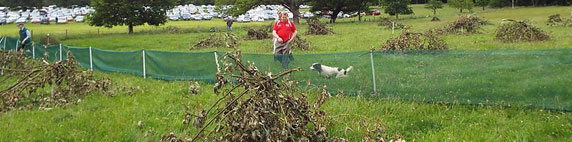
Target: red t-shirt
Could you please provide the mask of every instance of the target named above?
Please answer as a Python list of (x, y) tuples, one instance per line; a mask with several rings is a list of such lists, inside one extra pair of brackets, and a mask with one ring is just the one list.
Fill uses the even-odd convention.
[(275, 30), (277, 34), (283, 41), (283, 42), (287, 42), (291, 37), (295, 30), (296, 32), (296, 28), (294, 24), (294, 23), (288, 20), (289, 21), (285, 22), (279, 21), (274, 24), (273, 29), (274, 30)]

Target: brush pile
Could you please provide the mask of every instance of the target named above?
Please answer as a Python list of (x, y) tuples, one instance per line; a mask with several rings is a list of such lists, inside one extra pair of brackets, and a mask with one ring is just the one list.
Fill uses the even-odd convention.
[(52, 36), (51, 37), (48, 33), (45, 37), (41, 37), (40, 42), (42, 44), (47, 46), (52, 45), (57, 45), (61, 43), (57, 40), (57, 39)]
[(572, 26), (572, 19), (564, 20), (560, 17), (560, 14), (553, 14), (555, 15), (551, 15), (548, 17), (547, 24), (549, 26), (559, 26), (568, 27)]
[(510, 20), (505, 22), (504, 22), (499, 26), (495, 39), (504, 42), (513, 42), (526, 41), (530, 42), (537, 41), (542, 41), (549, 40), (550, 36), (545, 32), (538, 28), (531, 25), (526, 21), (520, 21)]
[(386, 29), (393, 29), (391, 28), (400, 29), (409, 29), (410, 27), (398, 22), (394, 21), (389, 18), (383, 17), (385, 18), (381, 18), (379, 24), (378, 22), (378, 26), (386, 26)]
[(82, 97), (92, 92), (103, 91), (108, 91), (111, 83), (109, 79), (99, 79), (93, 76), (92, 72), (86, 71), (80, 71), (76, 62), (72, 55), (68, 52), (68, 60), (49, 63), (43, 59), (43, 61), (33, 60), (26, 57), (23, 52), (15, 52), (9, 51), (7, 52), (0, 52), (0, 72), (6, 77), (0, 82), (5, 90), (0, 90), (0, 96), (2, 99), (2, 105), (0, 108), (0, 112), (3, 112), (15, 109), (24, 109), (36, 107), (45, 108), (58, 107), (80, 102)]
[(210, 47), (214, 47), (218, 48), (220, 47), (233, 48), (238, 46), (238, 44), (239, 38), (235, 35), (231, 33), (214, 33), (210, 35), (210, 38), (208, 38), (198, 42), (198, 43), (191, 47), (190, 50), (198, 49), (203, 48)]
[(209, 108), (204, 110), (197, 110), (195, 114), (191, 113), (187, 108), (185, 120), (182, 122), (188, 127), (194, 126), (199, 130), (191, 139), (186, 139), (178, 137), (173, 134), (169, 134), (163, 137), (163, 141), (247, 141), (251, 142), (274, 141), (341, 141), (344, 139), (331, 138), (327, 132), (326, 113), (319, 109), (331, 95), (324, 88), (318, 99), (314, 104), (310, 104), (307, 100), (306, 94), (300, 92), (298, 88), (299, 82), (289, 80), (289, 74), (302, 70), (299, 68), (287, 70), (276, 74), (260, 72), (253, 63), (243, 64), (240, 52), (238, 51), (224, 55), (222, 70), (216, 74), (217, 80), (214, 89), (214, 93), (222, 97)]
[(461, 16), (455, 21), (451, 23), (440, 29), (436, 30), (437, 33), (442, 35), (445, 34), (475, 34), (480, 33), (481, 26), (490, 24), (488, 21), (482, 18), (475, 15), (468, 15), (464, 16)]
[(438, 37), (438, 35), (432, 30), (430, 30), (424, 33), (417, 33), (406, 31), (405, 31), (395, 39), (387, 40), (385, 44), (381, 46), (381, 50), (447, 50), (448, 46), (444, 40)]
[(326, 25), (322, 23), (316, 18), (309, 18), (307, 21), (308, 26), (308, 30), (306, 33), (306, 35), (321, 35), (334, 34), (334, 32), (330, 29), (325, 26)]
[(256, 40), (267, 39), (271, 37), (271, 33), (270, 35), (266, 27), (260, 27), (258, 28), (249, 28), (247, 31), (247, 35), (245, 39), (248, 40)]
[(300, 35), (296, 36), (294, 40), (293, 40), (291, 44), (293, 45), (291, 47), (294, 49), (302, 50), (303, 51), (307, 51), (312, 49), (309, 42), (305, 39), (300, 37)]

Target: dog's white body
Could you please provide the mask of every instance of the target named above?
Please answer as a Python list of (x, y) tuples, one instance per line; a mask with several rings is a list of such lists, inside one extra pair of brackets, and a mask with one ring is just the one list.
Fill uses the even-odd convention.
[(344, 69), (336, 67), (331, 67), (327, 66), (317, 63), (313, 63), (310, 67), (311, 70), (315, 70), (319, 72), (320, 75), (327, 77), (333, 77), (335, 76), (337, 78), (343, 77), (347, 77), (348, 73), (352, 71), (353, 70), (353, 66), (351, 66), (346, 69)]

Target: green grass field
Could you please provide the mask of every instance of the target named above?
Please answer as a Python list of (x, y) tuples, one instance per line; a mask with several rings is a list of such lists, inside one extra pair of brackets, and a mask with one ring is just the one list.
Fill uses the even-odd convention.
[[(570, 60), (570, 55), (566, 55), (572, 46), (572, 28), (550, 27), (545, 24), (548, 15), (555, 14), (568, 15), (572, 7), (541, 7), (513, 9), (488, 9), (482, 12), (480, 8), (473, 10), (479, 15), (489, 20), (493, 25), (484, 26), (482, 34), (470, 35), (451, 35), (443, 37), (454, 52), (467, 52), (469, 56), (394, 55), (386, 56), (376, 56), (376, 61), (381, 61), (375, 70), (382, 70), (378, 80), (382, 82), (395, 83), (383, 85), (381, 89), (393, 89), (399, 91), (395, 94), (408, 95), (399, 92), (412, 92), (417, 95), (426, 93), (447, 94), (436, 88), (446, 86), (445, 90), (456, 90), (454, 93), (477, 94), (481, 92), (494, 94), (523, 94), (527, 95), (557, 93), (570, 95)], [(184, 112), (183, 105), (188, 103), (200, 107), (207, 107), (219, 98), (212, 93), (212, 84), (201, 83), (200, 95), (190, 96), (191, 102), (183, 98), (187, 95), (188, 82), (170, 82), (143, 78), (126, 74), (96, 72), (97, 76), (108, 76), (112, 79), (114, 87), (131, 87), (142, 88), (131, 95), (120, 94), (114, 97), (94, 94), (84, 99), (79, 104), (50, 110), (18, 110), (0, 114), (0, 141), (158, 141), (162, 135), (172, 131), (178, 134), (184, 134), (182, 121)], [(328, 131), (334, 136), (345, 137), (345, 127), (352, 128), (347, 134), (351, 141), (359, 141), (365, 129), (361, 121), (379, 122), (385, 125), (390, 135), (399, 134), (409, 141), (572, 141), (572, 114), (560, 111), (552, 111), (536, 107), (517, 106), (441, 104), (394, 99), (381, 99), (365, 94), (334, 97), (328, 100), (322, 108), (327, 112), (333, 123)], [(95, 47), (103, 49), (125, 51), (142, 49), (189, 52), (189, 46), (210, 35), (205, 31), (210, 27), (219, 27), (223, 29), (224, 23), (218, 19), (210, 21), (186, 21), (170, 22), (161, 27), (143, 26), (135, 28), (136, 35), (124, 35), (126, 27), (117, 27), (110, 29), (100, 28), (101, 35), (96, 35), (98, 27), (91, 27), (86, 24), (48, 25), (27, 25), (36, 33), (54, 33), (60, 37), (68, 28), (70, 39), (62, 40), (62, 44), (79, 47)], [(321, 36), (304, 36), (311, 42), (313, 50), (307, 51), (293, 51), (296, 53), (320, 53), (366, 51), (373, 45), (377, 48), (387, 40), (398, 35), (400, 31), (392, 34), (390, 30), (371, 22), (358, 23), (350, 22), (354, 19), (339, 19), (337, 24), (329, 24), (336, 34)], [(521, 20), (528, 19), (535, 25), (546, 31), (552, 36), (552, 40), (532, 43), (504, 43), (493, 40), (495, 29), (504, 18)], [(412, 27), (413, 31), (421, 31), (442, 26), (456, 18), (458, 10), (447, 7), (438, 11), (442, 22), (429, 22), (430, 11), (419, 5), (413, 5), (414, 15), (403, 15), (401, 22)], [(242, 41), (240, 48), (244, 52), (271, 54), (270, 40)], [(175, 26), (194, 31), (182, 34), (170, 34), (158, 32), (146, 32), (163, 28), (168, 26)], [(240, 36), (245, 36), (245, 27), (266, 25), (270, 22), (236, 23), (234, 33)], [(0, 34), (12, 36), (17, 34), (15, 25), (0, 26)], [(228, 49), (208, 48), (194, 51), (231, 51)], [(311, 100), (315, 99), (316, 90), (311, 88), (308, 92)], [(307, 27), (303, 23), (299, 26), (299, 32), (304, 33)], [(510, 56), (491, 55), (504, 53), (515, 53)], [(473, 88), (475, 83), (491, 85)], [(543, 87), (548, 87), (554, 92), (543, 92)], [(143, 127), (137, 127), (137, 121), (143, 121)], [(563, 99), (561, 103), (570, 104), (570, 100)], [(439, 76), (446, 74), (453, 74), (456, 76), (448, 77)], [(355, 63), (355, 59), (342, 62)], [(541, 54), (545, 50), (551, 54)], [(0, 80), (7, 77), (0, 75)], [(309, 59), (301, 64), (312, 61)], [(482, 50), (486, 53), (478, 54)]]

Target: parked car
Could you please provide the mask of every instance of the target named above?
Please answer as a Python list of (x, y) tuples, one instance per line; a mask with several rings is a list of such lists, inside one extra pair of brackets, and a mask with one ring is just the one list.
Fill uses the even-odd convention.
[(201, 20), (204, 18), (199, 14), (195, 14), (191, 16), (193, 20)]
[(74, 20), (73, 16), (67, 16), (65, 17), (67, 21), (73, 21)]
[(15, 23), (19, 24), (23, 24), (27, 23), (27, 18), (25, 17), (20, 17), (22, 18), (17, 19)]
[(84, 22), (85, 21), (84, 16), (77, 16), (75, 19), (76, 22)]
[(181, 19), (184, 20), (191, 20), (192, 18), (191, 14), (187, 13), (183, 13), (182, 15), (181, 13)]
[(0, 25), (8, 24), (7, 23), (7, 22), (6, 18), (2, 17), (0, 17)]
[(40, 23), (41, 21), (40, 17), (32, 17), (31, 21), (29, 22), (34, 23)]
[(378, 10), (374, 10), (370, 12), (365, 13), (367, 14), (365, 15), (379, 15), (382, 13)]
[(211, 20), (212, 18), (212, 16), (210, 14), (206, 13), (204, 14), (202, 14), (202, 19), (205, 20)]
[(13, 23), (19, 18), (14, 17), (10, 17), (6, 19), (6, 23), (8, 24)]
[(173, 15), (168, 16), (169, 18), (169, 20), (174, 21), (179, 20), (179, 15), (175, 14)]
[(57, 19), (56, 23), (59, 24), (66, 24), (68, 22), (65, 16), (60, 16), (62, 17), (57, 17)]

